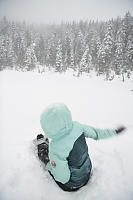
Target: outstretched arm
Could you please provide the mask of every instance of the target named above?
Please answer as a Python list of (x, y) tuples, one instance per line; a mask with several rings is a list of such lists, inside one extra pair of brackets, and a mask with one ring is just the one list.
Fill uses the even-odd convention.
[(86, 137), (91, 138), (96, 140), (108, 138), (118, 134), (119, 133), (123, 132), (126, 128), (123, 126), (120, 127), (116, 129), (100, 129), (92, 127), (87, 125), (83, 125), (83, 130)]

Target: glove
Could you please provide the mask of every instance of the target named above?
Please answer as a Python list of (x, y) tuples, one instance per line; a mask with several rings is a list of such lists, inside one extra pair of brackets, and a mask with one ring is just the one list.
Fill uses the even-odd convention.
[(126, 130), (126, 127), (122, 126), (120, 126), (116, 129), (115, 130), (117, 134), (121, 134), (122, 132)]

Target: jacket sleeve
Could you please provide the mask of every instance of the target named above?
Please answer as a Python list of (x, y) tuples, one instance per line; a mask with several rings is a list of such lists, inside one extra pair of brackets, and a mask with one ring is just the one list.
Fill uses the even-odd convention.
[[(70, 171), (68, 165), (68, 161), (64, 159), (64, 160), (59, 158), (58, 156), (54, 155), (52, 155), (50, 159), (49, 163), (47, 163), (46, 168), (46, 170), (50, 171), (53, 176), (54, 176), (55, 180), (60, 182), (64, 184), (68, 182), (70, 178)], [(54, 164), (54, 165), (52, 164), (53, 162)]]
[(97, 140), (108, 138), (113, 136), (116, 135), (116, 131), (112, 129), (100, 129), (96, 128), (86, 125), (82, 125), (83, 131), (86, 137), (91, 138)]

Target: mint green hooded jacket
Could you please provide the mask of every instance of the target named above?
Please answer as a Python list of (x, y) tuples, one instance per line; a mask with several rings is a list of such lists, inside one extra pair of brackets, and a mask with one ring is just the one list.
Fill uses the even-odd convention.
[(69, 182), (72, 173), (67, 159), (71, 151), (76, 140), (84, 133), (85, 137), (90, 138), (97, 140), (107, 138), (116, 135), (116, 134), (115, 130), (105, 129), (104, 130), (91, 127), (91, 126), (80, 124), (79, 122), (73, 121), (72, 120), (71, 112), (69, 110), (63, 103), (56, 103), (58, 104), (53, 104), (47, 107), (42, 114), (40, 120), (41, 126), (44, 132), (48, 138), (52, 138), (49, 147), (49, 158), (50, 160), (46, 167), (46, 169), (50, 171), (56, 181), (60, 182), (64, 184)]

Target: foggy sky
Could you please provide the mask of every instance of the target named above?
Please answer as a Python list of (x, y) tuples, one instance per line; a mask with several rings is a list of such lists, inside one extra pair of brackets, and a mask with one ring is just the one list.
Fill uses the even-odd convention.
[(105, 20), (117, 17), (118, 16), (124, 16), (124, 15), (128, 10), (132, 15), (133, 13), (133, 0), (0, 0), (0, 18), (4, 16), (7, 16), (7, 18), (13, 20), (22, 21), (24, 20), (31, 23), (33, 22), (38, 23), (50, 23), (54, 22), (58, 23), (62, 21), (83, 20), (88, 20), (92, 19), (97, 20)]

